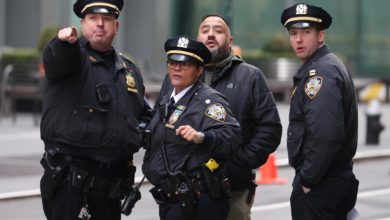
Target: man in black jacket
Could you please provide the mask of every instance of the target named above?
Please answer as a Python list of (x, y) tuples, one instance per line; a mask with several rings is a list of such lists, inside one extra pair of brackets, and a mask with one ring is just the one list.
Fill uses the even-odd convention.
[(250, 210), (252, 206), (256, 186), (253, 181), (255, 177), (253, 170), (265, 163), (270, 153), (274, 152), (280, 143), (282, 128), (279, 116), (272, 93), (269, 89), (263, 74), (259, 69), (246, 63), (232, 52), (231, 48), (233, 40), (228, 24), (223, 17), (216, 15), (207, 15), (202, 20), (198, 30), (198, 40), (202, 42), (208, 47), (212, 54), (212, 61), (205, 67), (204, 82), (213, 88), (225, 95), (237, 120), (238, 120), (242, 129), (243, 137), (243, 142), (238, 153), (226, 165), (227, 174), (230, 180), (232, 193), (231, 206), (228, 219), (233, 220), (250, 219)]
[[(242, 129), (243, 137), (243, 142), (239, 147), (238, 153), (230, 160), (226, 163), (226, 171), (230, 182), (232, 193), (231, 204), (228, 219), (233, 220), (245, 220), (250, 219), (250, 211), (254, 201), (255, 190), (256, 184), (254, 183), (255, 175), (254, 170), (266, 162), (269, 155), (276, 150), (281, 141), (282, 128), (279, 116), (273, 95), (268, 86), (262, 72), (257, 68), (244, 62), (241, 58), (235, 55), (231, 49), (233, 41), (227, 21), (219, 15), (207, 15), (203, 18), (199, 27), (197, 39), (205, 44), (212, 54), (212, 58), (209, 64), (205, 65), (205, 72), (202, 76), (201, 80), (219, 92), (226, 96), (235, 117), (239, 122)], [(168, 92), (170, 87), (167, 77), (163, 83), (161, 95)]]
[(120, 219), (120, 201), (129, 190), (134, 181), (135, 168), (132, 163), (133, 154), (139, 150), (141, 137), (138, 127), (140, 122), (148, 122), (150, 117), (148, 113), (150, 109), (144, 100), (144, 88), (142, 78), (136, 66), (113, 49), (112, 43), (118, 30), (119, 24), (117, 19), (123, 6), (123, 0), (78, 0), (74, 5), (74, 11), (81, 19), (82, 38), (78, 38), (77, 29), (73, 27), (63, 28), (58, 34), (46, 47), (43, 56), (47, 82), (43, 105), (43, 115), (41, 125), (41, 137), (45, 144), (45, 154), (41, 162), (46, 171), (41, 180), (41, 189), (44, 212), (47, 218), (55, 220), (64, 219)]
[(334, 55), (325, 43), (325, 30), (331, 25), (332, 17), (322, 8), (306, 4), (296, 4), (284, 10), (280, 22), (288, 29), (290, 43), (296, 54), (303, 64), (294, 77), (294, 91), (291, 97), (290, 113), (287, 145), (290, 165), (296, 170), (291, 197), (291, 204), (292, 218), (302, 220), (347, 219), (347, 214), (355, 205), (358, 188), (358, 183), (352, 171), (353, 166), (352, 159), (355, 154), (357, 146), (357, 128), (358, 124), (357, 105), (355, 90), (351, 76), (339, 58)]

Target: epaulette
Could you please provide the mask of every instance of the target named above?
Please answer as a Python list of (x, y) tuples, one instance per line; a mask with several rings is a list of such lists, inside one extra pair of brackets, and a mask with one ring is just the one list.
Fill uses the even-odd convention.
[(135, 64), (134, 59), (129, 57), (129, 56), (126, 55), (122, 53), (118, 53), (119, 56), (133, 64)]

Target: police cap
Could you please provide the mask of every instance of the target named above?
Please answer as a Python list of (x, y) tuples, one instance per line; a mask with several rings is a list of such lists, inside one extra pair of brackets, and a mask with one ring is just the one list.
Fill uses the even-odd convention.
[(327, 11), (320, 7), (318, 7), (304, 3), (300, 3), (292, 6), (284, 10), (281, 16), (281, 21), (282, 25), (286, 27), (287, 29), (292, 28), (302, 28), (315, 27), (321, 30), (326, 29), (330, 26), (332, 22), (332, 18)]
[(202, 65), (207, 64), (211, 59), (211, 54), (207, 47), (202, 43), (184, 36), (180, 37), (177, 37), (169, 39), (165, 42), (164, 48), (167, 53), (168, 60), (179, 61), (187, 61), (195, 63)]
[(107, 13), (114, 14), (117, 19), (122, 9), (124, 4), (123, 0), (78, 0), (73, 4), (73, 9), (75, 13), (78, 17), (82, 18), (84, 17), (86, 13)]

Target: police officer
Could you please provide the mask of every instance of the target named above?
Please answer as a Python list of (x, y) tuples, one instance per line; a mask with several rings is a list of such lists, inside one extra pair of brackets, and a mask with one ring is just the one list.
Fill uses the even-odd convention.
[(79, 39), (76, 27), (70, 27), (60, 30), (55, 38), (46, 47), (43, 56), (47, 82), (44, 99), (43, 114), (41, 126), (41, 137), (45, 144), (45, 153), (41, 162), (45, 170), (44, 174), (41, 180), (41, 190), (44, 211), (47, 219), (120, 219), (120, 201), (129, 190), (134, 180), (135, 168), (132, 164), (132, 155), (139, 150), (141, 137), (138, 125), (142, 122), (148, 122), (150, 109), (144, 100), (144, 86), (138, 69), (132, 62), (116, 52), (112, 46), (113, 40), (118, 30), (119, 24), (117, 19), (123, 6), (123, 0), (77, 0), (74, 5), (74, 11), (81, 19), (82, 35)]
[[(199, 26), (197, 40), (203, 43), (209, 49), (212, 54), (211, 61), (205, 67), (205, 73), (201, 76), (201, 80), (214, 89), (226, 96), (234, 115), (239, 122), (242, 129), (243, 137), (243, 141), (239, 148), (240, 149), (234, 157), (229, 160), (225, 167), (230, 182), (232, 194), (230, 211), (227, 219), (232, 220), (247, 220), (251, 219), (251, 208), (253, 204), (256, 187), (254, 170), (266, 162), (270, 153), (274, 152), (280, 143), (282, 132), (282, 127), (273, 95), (268, 86), (264, 75), (260, 69), (248, 64), (238, 56), (236, 56), (232, 50), (233, 39), (228, 22), (222, 16), (215, 14), (210, 14), (203, 17)], [(162, 91), (167, 91), (170, 86), (168, 80), (165, 80), (162, 87)]]
[(217, 220), (226, 219), (229, 208), (229, 197), (228, 184), (221, 171), (225, 161), (237, 152), (241, 136), (239, 124), (233, 117), (226, 100), (222, 95), (198, 80), (204, 69), (204, 64), (209, 62), (211, 55), (208, 49), (201, 43), (186, 37), (179, 37), (166, 40), (165, 49), (167, 53), (169, 78), (173, 88), (163, 96), (160, 102), (156, 104), (159, 111), (155, 114), (149, 126), (152, 134), (151, 146), (146, 152), (143, 165), (143, 171), (145, 175), (154, 186), (150, 191), (159, 205), (160, 218), (168, 220), (210, 219)]
[(290, 165), (296, 170), (291, 197), (291, 209), (293, 219), (328, 219), (346, 219), (347, 214), (355, 205), (358, 187), (358, 180), (354, 177), (352, 159), (355, 154), (357, 145), (357, 106), (355, 90), (351, 76), (338, 57), (333, 54), (325, 43), (325, 30), (332, 24), (332, 18), (325, 10), (319, 7), (301, 3), (292, 6), (284, 10), (281, 16), (281, 23), (288, 30), (290, 43), (297, 57), (301, 60), (303, 64), (294, 77), (294, 89), (291, 98), (287, 145)]

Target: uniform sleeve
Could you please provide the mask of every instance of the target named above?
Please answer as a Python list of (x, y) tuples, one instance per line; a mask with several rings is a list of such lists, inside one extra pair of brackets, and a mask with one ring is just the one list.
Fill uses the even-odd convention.
[(56, 37), (50, 42), (49, 42), (44, 51), (43, 56), (43, 61), (47, 78), (49, 81), (56, 80), (66, 77), (66, 76), (78, 73), (81, 65), (81, 53), (80, 46), (78, 42), (71, 44), (61, 41)]
[[(226, 101), (220, 101), (209, 105), (208, 105), (205, 111), (204, 121), (202, 127), (205, 128), (203, 131), (205, 135), (202, 145), (211, 149), (215, 158), (218, 159), (227, 160), (231, 158), (237, 151), (242, 141), (241, 129), (238, 122), (233, 116), (229, 106)], [(223, 111), (225, 111), (225, 117), (224, 115)]]
[(241, 148), (233, 162), (252, 169), (256, 169), (267, 161), (269, 155), (276, 150), (280, 143), (282, 132), (282, 127), (279, 115), (272, 92), (270, 90), (266, 82), (263, 74), (260, 71), (251, 81), (250, 85), (247, 86), (251, 89), (246, 90), (250, 93), (246, 98), (250, 98), (252, 106), (251, 109), (251, 127), (246, 129), (252, 129), (252, 135), (247, 145)]
[[(308, 89), (304, 92), (305, 98), (305, 106), (304, 106), (307, 134), (305, 140), (303, 152), (304, 156), (303, 166), (300, 170), (302, 186), (311, 187), (321, 181), (333, 160), (341, 147), (342, 141), (345, 137), (344, 128), (344, 121), (342, 90), (341, 81), (334, 76), (338, 75), (328, 68), (326, 70), (322, 70), (322, 73), (326, 71), (332, 74), (312, 77), (305, 82), (305, 87), (308, 88), (313, 85), (308, 81), (313, 80), (317, 81), (317, 83), (313, 88), (317, 88), (318, 92), (313, 89), (311, 93)], [(317, 72), (321, 72), (321, 70), (317, 70)]]

